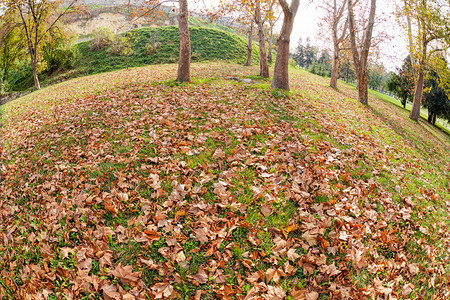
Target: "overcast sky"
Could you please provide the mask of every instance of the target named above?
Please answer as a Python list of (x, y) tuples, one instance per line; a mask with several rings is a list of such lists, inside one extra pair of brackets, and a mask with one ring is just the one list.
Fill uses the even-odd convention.
[[(377, 16), (383, 15), (387, 20), (381, 24), (378, 24), (375, 30), (387, 32), (391, 37), (381, 45), (382, 51), (381, 60), (387, 69), (395, 71), (395, 67), (399, 67), (407, 54), (407, 43), (395, 19), (391, 14), (394, 10), (395, 0), (379, 0), (377, 4)], [(318, 40), (318, 35), (321, 31), (329, 29), (320, 28), (318, 24), (323, 13), (320, 9), (317, 8), (313, 1), (305, 0), (300, 0), (300, 6), (295, 20), (293, 32), (291, 38), (291, 49), (294, 49), (301, 37), (304, 42), (309, 37), (314, 45), (323, 46), (323, 42)], [(218, 0), (198, 0), (196, 4), (194, 1), (191, 5), (192, 9), (217, 6)]]

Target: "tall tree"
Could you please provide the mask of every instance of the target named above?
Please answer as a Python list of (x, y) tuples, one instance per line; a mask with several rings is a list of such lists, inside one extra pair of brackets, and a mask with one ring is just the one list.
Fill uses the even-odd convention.
[(400, 100), (405, 109), (407, 101), (412, 101), (414, 93), (414, 73), (410, 56), (408, 55), (400, 69), (397, 69), (397, 73), (391, 73), (388, 79), (387, 83), (387, 87), (390, 91), (395, 93)]
[[(338, 5), (336, 0), (334, 0), (333, 4), (332, 13), (332, 29), (333, 51), (333, 58), (332, 69), (331, 73), (330, 86), (337, 89), (337, 82), (339, 74), (340, 59), (340, 55), (341, 45), (345, 37), (348, 25), (348, 19), (349, 18), (344, 18), (344, 13), (346, 6), (346, 1), (344, 0)], [(346, 20), (343, 25), (341, 21), (343, 18)]]
[(288, 72), (289, 62), (290, 38), (292, 31), (295, 18), (299, 5), (299, 0), (292, 0), (290, 5), (284, 0), (278, 0), (283, 12), (284, 17), (282, 27), (278, 39), (278, 51), (275, 64), (274, 71), (273, 79), (271, 87), (277, 89), (289, 90), (289, 76)]
[(329, 28), (329, 31), (325, 31), (320, 36), (326, 43), (332, 45), (333, 53), (332, 69), (331, 71), (330, 86), (337, 89), (337, 81), (339, 76), (340, 60), (340, 54), (343, 47), (343, 43), (348, 35), (347, 33), (348, 23), (348, 18), (345, 12), (347, 5), (347, 0), (335, 0), (331, 1), (327, 0), (319, 1), (319, 7), (325, 13), (321, 19), (320, 25), (325, 28)]
[(61, 17), (71, 11), (77, 0), (72, 0), (64, 9), (60, 9), (62, 2), (60, 1), (42, 0), (1, 0), (0, 4), (3, 4), (6, 9), (6, 13), (18, 13), (19, 15), (20, 24), (25, 34), (25, 38), (32, 67), (33, 78), (36, 89), (40, 89), (40, 84), (38, 76), (40, 59), (42, 54), (41, 51), (42, 43), (49, 33), (52, 28), (56, 26)]
[(177, 82), (183, 82), (190, 81), (190, 62), (191, 50), (189, 30), (188, 17), (188, 0), (179, 0), (180, 7), (179, 22), (179, 29), (180, 49), (180, 53), (178, 69)]
[[(367, 69), (369, 53), (371, 42), (373, 29), (375, 21), (376, 0), (371, 0), (368, 21), (364, 28), (357, 28), (354, 15), (354, 0), (348, 0), (348, 14), (349, 34), (354, 66), (357, 77), (358, 100), (363, 104), (367, 105), (368, 103)], [(363, 31), (363, 39), (360, 46), (357, 45), (357, 31)]]
[[(450, 31), (449, 11), (450, 7), (449, 3), (441, 0), (404, 0), (404, 6), (401, 13), (407, 16), (408, 38), (410, 45), (410, 54), (414, 65), (415, 73), (415, 88), (412, 108), (409, 118), (417, 122), (420, 115), (420, 108), (424, 90), (425, 70), (427, 66), (433, 68), (430, 58), (434, 53), (447, 49), (449, 45)], [(414, 35), (413, 29), (417, 30)]]

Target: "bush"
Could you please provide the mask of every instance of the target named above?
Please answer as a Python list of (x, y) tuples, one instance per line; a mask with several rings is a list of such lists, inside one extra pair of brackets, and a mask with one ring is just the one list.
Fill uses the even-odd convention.
[(93, 31), (93, 39), (90, 44), (90, 50), (92, 51), (97, 50), (101, 50), (113, 44), (115, 40), (115, 36), (111, 29), (103, 27), (99, 27)]
[(60, 69), (71, 69), (75, 64), (77, 60), (78, 55), (77, 50), (74, 46), (69, 48), (59, 48), (54, 51), (51, 63), (52, 67)]
[(148, 56), (148, 55), (152, 55), (155, 54), (159, 46), (159, 43), (154, 43), (154, 45), (148, 43), (145, 45), (145, 49), (144, 54)]
[(289, 65), (293, 67), (297, 67), (297, 63), (294, 59), (290, 58), (289, 61)]
[(9, 86), (8, 81), (4, 80), (1, 80), (0, 78), (0, 95), (2, 95), (6, 94), (9, 90)]

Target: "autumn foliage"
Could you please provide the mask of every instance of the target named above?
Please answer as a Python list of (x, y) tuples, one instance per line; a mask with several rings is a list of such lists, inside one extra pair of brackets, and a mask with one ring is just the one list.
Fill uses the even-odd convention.
[(395, 108), (375, 98), (371, 99), (374, 112), (358, 104), (354, 90), (342, 86), (341, 93), (326, 87), (326, 80), (297, 70), (291, 72), (292, 92), (288, 96), (265, 85), (226, 80), (226, 76), (239, 74), (241, 78), (257, 75), (258, 69), (223, 63), (192, 65), (192, 83), (180, 84), (172, 79), (177, 65), (150, 66), (76, 79), (37, 92), (2, 107), (2, 180), (0, 184), (0, 295), (7, 298), (26, 299), (62, 299), (62, 295), (74, 299), (215, 299), (319, 299), (416, 298), (443, 299), (448, 292), (448, 175), (450, 164), (444, 155), (429, 155), (429, 143), (436, 142), (435, 153), (448, 153), (449, 147), (440, 134), (412, 123), (411, 135), (399, 129), (408, 126), (404, 117), (390, 119)]

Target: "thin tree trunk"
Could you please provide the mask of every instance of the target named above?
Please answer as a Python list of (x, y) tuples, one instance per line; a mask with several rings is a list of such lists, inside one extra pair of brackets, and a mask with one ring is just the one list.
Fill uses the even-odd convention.
[(278, 50), (275, 64), (274, 71), (273, 79), (271, 87), (277, 89), (289, 90), (289, 76), (288, 72), (289, 60), (289, 52), (290, 38), (293, 27), (294, 20), (299, 6), (299, 0), (292, 0), (290, 8), (285, 0), (278, 0), (283, 10), (284, 17), (281, 31), (278, 40)]
[(190, 81), (190, 63), (191, 49), (189, 32), (188, 19), (188, 0), (179, 0), (180, 10), (180, 14), (178, 18), (179, 26), (180, 51), (177, 81), (182, 82)]
[(339, 49), (339, 45), (334, 45), (333, 62), (331, 75), (330, 84), (331, 87), (337, 89), (337, 82), (339, 74), (339, 54), (340, 50)]
[(417, 71), (418, 75), (416, 84), (415, 89), (412, 108), (410, 114), (409, 118), (414, 121), (418, 122), (420, 115), (420, 107), (423, 93), (424, 79), (424, 72), (423, 67), (421, 62)]
[(273, 52), (273, 41), (272, 43), (273, 35), (273, 31), (271, 27), (270, 32), (270, 37), (268, 39), (268, 53), (267, 57), (268, 63), (272, 63), (273, 61), (272, 50)]
[(249, 30), (248, 37), (247, 54), (247, 59), (246, 66), (251, 66), (252, 62), (252, 43), (253, 29), (254, 23), (252, 20)]
[(260, 75), (264, 78), (269, 78), (269, 71), (266, 51), (265, 42), (264, 23), (262, 19), (260, 10), (260, 6), (259, 2), (255, 2), (257, 3), (255, 7), (256, 11), (256, 20), (258, 27), (259, 46), (260, 54)]
[(348, 17), (350, 36), (352, 54), (356, 73), (357, 77), (358, 99), (362, 104), (367, 105), (368, 103), (367, 71), (367, 64), (369, 52), (370, 48), (375, 16), (376, 4), (376, 0), (371, 0), (371, 6), (369, 14), (369, 21), (366, 29), (364, 33), (364, 39), (361, 51), (359, 54), (358, 48), (356, 44), (356, 31), (353, 10), (353, 4), (352, 0), (348, 0), (348, 7), (349, 13)]
[(37, 72), (37, 60), (36, 53), (31, 53), (32, 61), (32, 72), (35, 88), (36, 90), (40, 90), (41, 88)]

